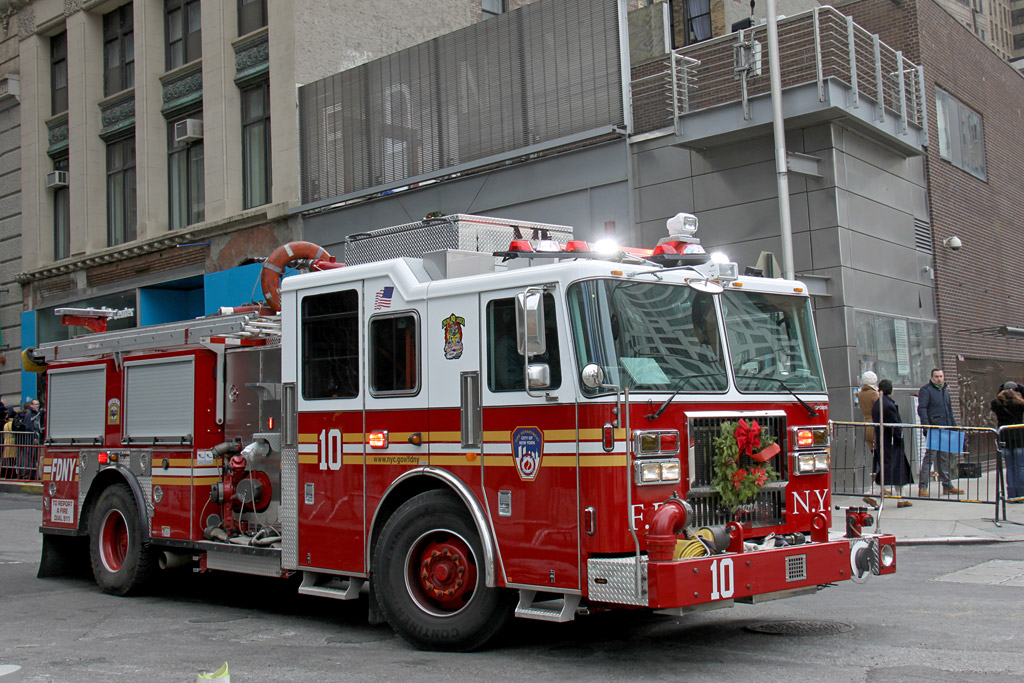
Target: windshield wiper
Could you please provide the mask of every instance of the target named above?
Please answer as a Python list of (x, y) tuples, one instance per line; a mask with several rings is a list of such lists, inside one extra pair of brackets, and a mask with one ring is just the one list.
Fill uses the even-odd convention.
[(809, 417), (816, 417), (817, 413), (812, 407), (801, 398), (782, 380), (777, 378), (771, 377), (747, 375), (736, 375), (736, 379), (748, 379), (770, 381), (776, 382), (779, 384), (789, 393), (808, 411)]
[(661, 416), (676, 396), (680, 393), (687, 382), (692, 379), (711, 377), (719, 377), (724, 375), (724, 371), (717, 373), (709, 373), (688, 375), (681, 378), (676, 384), (673, 392), (655, 412), (644, 415), (647, 420), (654, 420)]

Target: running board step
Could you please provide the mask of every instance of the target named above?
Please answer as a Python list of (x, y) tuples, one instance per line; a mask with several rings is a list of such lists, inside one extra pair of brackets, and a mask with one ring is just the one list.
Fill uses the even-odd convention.
[(313, 572), (303, 572), (303, 580), (298, 590), (298, 594), (310, 595), (341, 600), (350, 600), (358, 598), (365, 579), (321, 574)]
[(520, 599), (515, 611), (515, 617), (560, 623), (574, 620), (582, 596), (577, 594), (563, 594), (562, 597), (538, 602), (536, 601), (537, 591), (531, 590), (519, 590)]

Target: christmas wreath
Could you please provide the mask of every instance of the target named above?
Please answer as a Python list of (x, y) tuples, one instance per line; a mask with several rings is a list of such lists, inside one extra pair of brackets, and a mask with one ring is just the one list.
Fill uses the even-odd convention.
[[(780, 449), (773, 436), (761, 433), (762, 429), (755, 420), (748, 424), (743, 418), (736, 422), (724, 421), (720, 427), (720, 434), (712, 440), (714, 450), (712, 484), (721, 496), (722, 503), (732, 511), (755, 498), (764, 485), (778, 478), (778, 473), (766, 462), (779, 453)], [(740, 467), (740, 458), (744, 453), (759, 464), (747, 467)]]

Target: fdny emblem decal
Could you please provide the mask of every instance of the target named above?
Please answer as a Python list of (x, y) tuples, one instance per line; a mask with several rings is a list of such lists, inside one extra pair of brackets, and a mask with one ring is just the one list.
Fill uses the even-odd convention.
[(535, 479), (541, 463), (543, 440), (540, 430), (534, 427), (521, 427), (512, 432), (512, 450), (518, 473), (521, 479), (525, 481), (531, 481)]
[(107, 425), (116, 425), (120, 424), (120, 418), (121, 414), (120, 405), (120, 400), (117, 398), (111, 398), (107, 404)]
[(444, 330), (445, 338), (444, 350), (446, 359), (453, 360), (461, 358), (464, 348), (463, 341), (463, 327), (465, 324), (465, 319), (456, 315), (454, 313), (442, 321), (442, 326)]

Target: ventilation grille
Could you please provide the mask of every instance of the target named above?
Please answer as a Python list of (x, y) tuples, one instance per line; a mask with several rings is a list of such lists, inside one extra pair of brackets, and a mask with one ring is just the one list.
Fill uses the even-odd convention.
[(929, 254), (933, 252), (932, 233), (930, 223), (921, 220), (915, 219), (914, 223), (915, 245), (916, 249)]
[(804, 581), (807, 577), (807, 562), (806, 555), (795, 555), (786, 557), (786, 582)]

